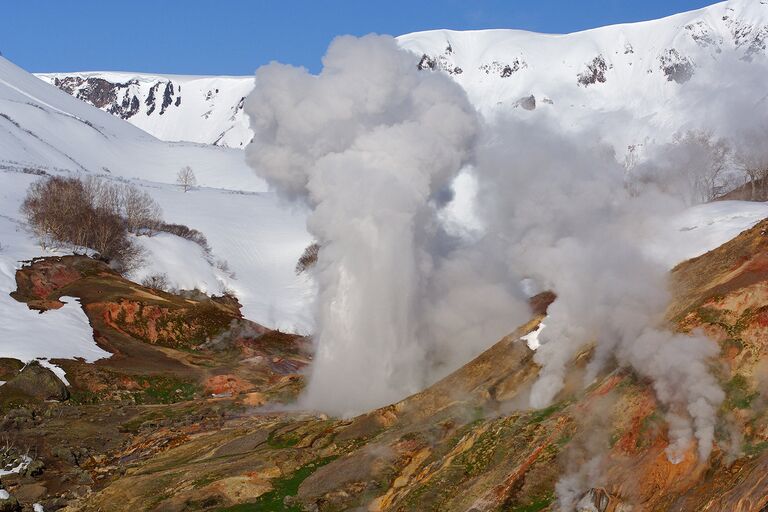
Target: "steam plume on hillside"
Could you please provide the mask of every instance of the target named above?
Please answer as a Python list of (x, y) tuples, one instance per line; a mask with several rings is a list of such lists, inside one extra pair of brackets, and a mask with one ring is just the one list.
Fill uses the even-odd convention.
[[(489, 291), (465, 266), (444, 264), (434, 258), (450, 243), (437, 224), (437, 214), (449, 197), (451, 181), (471, 158), (478, 128), (477, 116), (460, 87), (444, 75), (419, 72), (412, 55), (398, 48), (393, 38), (372, 35), (361, 38), (340, 37), (330, 45), (321, 74), (313, 76), (305, 70), (273, 63), (258, 70), (255, 89), (246, 105), (256, 137), (247, 150), (248, 163), (285, 197), (307, 204), (311, 210), (307, 226), (321, 246), (315, 271), (318, 287), (315, 335), (317, 350), (303, 405), (338, 414), (349, 414), (393, 402), (425, 386), (436, 360), (450, 365), (450, 342), (435, 346), (430, 324), (444, 319), (454, 336), (469, 322), (496, 327), (493, 337), (506, 333), (510, 311), (505, 302), (516, 302), (502, 292), (494, 294), (496, 322), (492, 321), (479, 299)], [(439, 302), (428, 299), (432, 292), (442, 294)], [(459, 316), (457, 306), (466, 310), (467, 318)], [(440, 285), (448, 278), (453, 286)]]
[[(610, 150), (593, 142), (588, 135), (565, 138), (545, 122), (534, 125), (518, 122), (503, 122), (488, 129), (497, 136), (478, 150), (479, 214), (488, 233), (499, 236), (498, 250), (512, 268), (558, 294), (551, 307), (535, 358), (542, 368), (530, 395), (533, 408), (547, 406), (562, 388), (568, 363), (589, 343), (595, 343), (594, 355), (587, 371), (587, 385), (605, 364), (613, 360), (652, 380), (658, 399), (672, 410), (692, 419), (701, 457), (707, 458), (711, 450), (717, 409), (724, 395), (707, 369), (707, 359), (717, 353), (717, 346), (705, 337), (675, 334), (665, 329), (663, 316), (669, 298), (666, 289), (667, 269), (647, 257), (643, 252), (646, 230), (656, 218), (664, 218), (683, 206), (681, 199), (660, 193), (651, 183), (640, 189), (626, 187), (623, 170)], [(690, 439), (678, 439), (672, 458), (689, 445)]]
[[(669, 456), (675, 459), (697, 437), (700, 456), (706, 458), (711, 450), (716, 410), (724, 396), (707, 369), (707, 359), (716, 353), (716, 345), (702, 336), (676, 335), (663, 328), (667, 269), (644, 255), (642, 246), (651, 223), (684, 207), (681, 199), (660, 191), (653, 182), (627, 188), (624, 171), (612, 151), (587, 134), (565, 134), (544, 119), (534, 124), (500, 118), (482, 128), (463, 92), (444, 74), (417, 71), (413, 56), (399, 49), (390, 37), (339, 38), (330, 46), (320, 75), (275, 63), (260, 69), (246, 107), (256, 136), (246, 152), (251, 166), (284, 196), (310, 206), (309, 229), (321, 246), (315, 274), (318, 284), (315, 337), (317, 352), (303, 405), (338, 414), (349, 414), (393, 402), (419, 389), (462, 363), (527, 319), (529, 312), (519, 284), (524, 276), (557, 293), (535, 360), (543, 367), (531, 393), (531, 406), (546, 407), (562, 388), (567, 365), (582, 347), (594, 342), (594, 357), (588, 369), (588, 382), (608, 363), (615, 361), (652, 380), (657, 396), (677, 422), (690, 421), (691, 428), (677, 428)], [(449, 200), (450, 182), (471, 162), (477, 182), (477, 212), (483, 228), (468, 241), (449, 236), (441, 227), (440, 210)]]

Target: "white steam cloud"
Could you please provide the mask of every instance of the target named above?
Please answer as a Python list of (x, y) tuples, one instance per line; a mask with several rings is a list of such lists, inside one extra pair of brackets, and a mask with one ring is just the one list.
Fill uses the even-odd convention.
[[(246, 151), (249, 164), (283, 195), (306, 204), (312, 209), (307, 226), (321, 246), (315, 273), (319, 290), (316, 313), (316, 355), (303, 405), (338, 414), (351, 414), (395, 401), (426, 386), (441, 365), (452, 366), (467, 355), (451, 355), (449, 341), (461, 334), (479, 335), (462, 327), (472, 321), (499, 336), (509, 330), (508, 321), (488, 321), (489, 314), (478, 299), (490, 291), (463, 265), (442, 264), (438, 255), (449, 250), (450, 240), (438, 226), (438, 213), (450, 197), (450, 183), (472, 157), (478, 130), (478, 119), (463, 90), (446, 76), (419, 72), (412, 55), (398, 48), (392, 37), (370, 35), (362, 38), (339, 37), (329, 46), (320, 75), (310, 75), (306, 70), (273, 63), (257, 70), (255, 90), (245, 104), (256, 136)], [(500, 306), (490, 310), (507, 320), (510, 311), (503, 305), (516, 299), (506, 296), (502, 286), (491, 300)], [(452, 336), (435, 338), (431, 325), (442, 323)], [(456, 316), (456, 307), (464, 305), (465, 317)], [(440, 294), (440, 300), (430, 300), (430, 294)], [(442, 285), (449, 278), (451, 286)]]
[[(647, 258), (643, 249), (653, 222), (683, 208), (682, 200), (662, 193), (651, 183), (642, 188), (626, 186), (624, 171), (610, 150), (596, 143), (588, 134), (566, 138), (545, 121), (533, 125), (517, 121), (498, 124), (488, 130), (497, 136), (478, 150), (479, 213), (488, 233), (498, 235), (497, 247), (486, 254), (501, 254), (512, 270), (557, 293), (557, 299), (550, 307), (534, 360), (543, 366), (530, 394), (531, 405), (537, 408), (549, 405), (563, 388), (567, 367), (580, 350), (592, 342), (595, 347), (585, 384), (589, 384), (606, 364), (614, 361), (651, 380), (659, 400), (676, 413), (692, 419), (701, 457), (708, 457), (712, 445), (717, 409), (724, 395), (708, 371), (707, 360), (718, 352), (716, 344), (705, 337), (674, 334), (664, 327), (664, 314), (669, 298), (666, 288), (667, 268)], [(692, 438), (674, 440), (678, 448), (688, 447)]]
[[(645, 162), (644, 181), (628, 183), (626, 170), (595, 133), (567, 133), (542, 116), (535, 123), (499, 117), (483, 126), (462, 90), (444, 74), (418, 71), (415, 57), (399, 49), (391, 37), (338, 38), (330, 45), (321, 74), (273, 63), (257, 71), (256, 88), (245, 104), (256, 136), (247, 150), (248, 163), (280, 193), (311, 208), (308, 227), (321, 246), (315, 273), (319, 289), (316, 311), (316, 355), (303, 405), (338, 414), (350, 414), (399, 400), (456, 367), (527, 319), (530, 313), (520, 284), (524, 278), (556, 293), (535, 358), (542, 368), (529, 396), (532, 407), (543, 407), (554, 401), (563, 388), (568, 365), (583, 347), (594, 344), (586, 385), (608, 364), (626, 366), (650, 380), (671, 421), (669, 458), (676, 461), (697, 440), (699, 457), (706, 459), (711, 451), (717, 410), (724, 396), (708, 369), (708, 360), (718, 352), (715, 344), (703, 336), (674, 334), (664, 326), (668, 269), (646, 256), (645, 248), (654, 225), (683, 208), (692, 195), (661, 183)], [(450, 184), (463, 169), (477, 182), (475, 207), (478, 225), (469, 237), (447, 227), (443, 210), (450, 197)]]

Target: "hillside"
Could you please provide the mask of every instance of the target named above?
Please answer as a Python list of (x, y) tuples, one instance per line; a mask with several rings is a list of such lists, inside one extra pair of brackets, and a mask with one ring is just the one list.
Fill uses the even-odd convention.
[[(757, 511), (767, 504), (764, 492), (768, 439), (764, 362), (765, 344), (765, 230), (765, 221), (713, 251), (678, 266), (671, 272), (674, 294), (668, 317), (681, 331), (704, 327), (721, 345), (716, 374), (727, 396), (718, 414), (715, 449), (707, 464), (697, 460), (695, 447), (690, 445), (679, 463), (670, 462), (665, 451), (672, 433), (650, 383), (624, 368), (606, 368), (586, 390), (578, 384), (590, 352), (582, 352), (569, 365), (570, 383), (550, 408), (527, 410), (523, 397), (538, 372), (530, 350), (519, 338), (536, 327), (553, 297), (536, 298), (536, 316), (467, 365), (431, 387), (400, 402), (348, 420), (330, 419), (322, 415), (248, 410), (249, 405), (291, 396), (300, 384), (290, 370), (307, 362), (295, 340), (270, 338), (265, 330), (254, 325), (247, 334), (229, 328), (222, 344), (200, 346), (181, 352), (175, 338), (147, 338), (137, 317), (102, 314), (135, 301), (147, 307), (166, 303), (164, 314), (171, 320), (181, 308), (192, 322), (208, 307), (225, 318), (237, 318), (237, 311), (226, 303), (188, 302), (131, 284), (85, 259), (44, 259), (18, 272), (18, 299), (40, 308), (40, 298), (51, 308), (62, 294), (77, 296), (100, 332), (98, 343), (122, 354), (94, 365), (66, 362), (74, 395), (69, 404), (33, 402), (24, 408), (8, 408), (8, 390), (0, 387), (0, 399), (6, 399), (3, 421), (19, 440), (31, 442), (44, 467), (38, 474), (6, 477), (4, 484), (11, 492), (76, 511), (118, 510), (436, 510), (511, 511), (558, 510), (558, 502), (578, 511), (658, 510)], [(57, 268), (77, 270), (67, 283), (52, 284)], [(51, 283), (43, 295), (25, 283)], [(169, 385), (153, 376), (159, 371), (177, 380)], [(222, 396), (200, 395), (205, 390), (224, 389)], [(55, 489), (63, 498), (45, 496), (46, 489)], [(62, 429), (65, 424), (77, 424), (79, 429)]]
[[(25, 233), (19, 209), (29, 184), (45, 175), (78, 176), (98, 176), (107, 180), (132, 183), (149, 192), (162, 207), (165, 221), (187, 225), (204, 233), (212, 249), (211, 255), (206, 255), (185, 240), (160, 237), (139, 237), (139, 241), (150, 253), (149, 264), (134, 276), (138, 281), (150, 273), (167, 272), (172, 287), (197, 288), (215, 295), (229, 289), (238, 295), (249, 318), (266, 325), (292, 330), (307, 331), (309, 324), (306, 306), (311, 287), (307, 280), (294, 274), (295, 261), (309, 243), (302, 212), (284, 207), (274, 195), (266, 192), (266, 185), (245, 165), (241, 151), (201, 144), (163, 142), (122, 120), (105, 113), (56, 89), (0, 57), (0, 222), (0, 261), (10, 272), (20, 261), (44, 254)], [(185, 194), (175, 185), (177, 173), (185, 164), (192, 167), (199, 186)], [(0, 290), (5, 296), (11, 290), (3, 286)], [(1, 347), (10, 341), (0, 340)]]
[[(446, 511), (491, 512), (768, 511), (768, 203), (744, 200), (752, 182), (716, 201), (680, 194), (701, 185), (701, 168), (717, 164), (708, 191), (737, 163), (736, 144), (758, 162), (764, 152), (759, 139), (740, 137), (747, 127), (762, 138), (768, 56), (768, 1), (733, 0), (664, 19), (555, 36), (512, 30), (420, 32), (399, 37), (340, 38), (329, 47), (320, 76), (274, 62), (247, 78), (88, 72), (33, 75), (0, 57), (0, 512), (199, 511)], [(87, 238), (74, 236), (61, 246), (42, 245), (21, 207), (31, 185), (55, 176), (129, 185), (158, 203), (163, 213), (129, 230), (124, 189), (78, 210), (69, 189), (55, 188), (70, 201), (39, 200), (70, 216), (58, 224), (99, 232), (98, 214), (144, 252), (140, 266), (125, 270)], [(718, 139), (667, 153), (676, 130), (705, 127), (735, 150), (717, 161)], [(192, 168), (197, 183), (181, 188), (176, 175), (184, 165)], [(297, 260), (312, 242), (316, 250), (306, 269), (298, 273)]]

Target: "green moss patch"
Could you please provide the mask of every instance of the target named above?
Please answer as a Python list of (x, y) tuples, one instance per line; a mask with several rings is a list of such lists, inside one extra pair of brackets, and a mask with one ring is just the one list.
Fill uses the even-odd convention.
[(179, 379), (175, 377), (165, 376), (145, 376), (137, 378), (137, 382), (144, 389), (134, 394), (134, 399), (137, 404), (170, 404), (194, 399), (201, 390), (197, 384)]
[(729, 408), (746, 409), (750, 407), (752, 402), (759, 394), (752, 391), (748, 381), (743, 375), (737, 374), (723, 386), (726, 396), (726, 404)]
[(220, 512), (302, 512), (303, 508), (296, 504), (286, 503), (286, 497), (295, 496), (302, 482), (308, 478), (314, 471), (338, 458), (336, 457), (327, 457), (309, 463), (299, 468), (289, 476), (277, 479), (272, 481), (273, 489), (258, 498), (256, 501), (252, 502), (219, 509)]

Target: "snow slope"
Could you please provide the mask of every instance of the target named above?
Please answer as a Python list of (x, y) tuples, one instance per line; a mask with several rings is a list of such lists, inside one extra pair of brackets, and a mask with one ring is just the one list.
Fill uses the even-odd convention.
[[(12, 269), (21, 257), (33, 256), (31, 239), (10, 235), (9, 228), (19, 229), (19, 207), (29, 184), (39, 177), (34, 173), (98, 175), (108, 179), (129, 181), (147, 190), (162, 205), (165, 222), (184, 224), (205, 233), (212, 248), (213, 258), (208, 258), (195, 244), (167, 235), (137, 240), (150, 251), (149, 266), (139, 271), (135, 278), (162, 272), (168, 274), (172, 285), (181, 288), (196, 287), (212, 294), (234, 289), (243, 304), (243, 315), (254, 321), (286, 330), (305, 332), (309, 329), (307, 309), (311, 283), (294, 273), (294, 264), (310, 240), (306, 232), (303, 213), (283, 206), (274, 195), (265, 191), (265, 184), (244, 164), (242, 151), (200, 144), (163, 142), (122, 120), (101, 111), (43, 82), (0, 57), (0, 214), (6, 221), (0, 234), (0, 244), (7, 248), (0, 254), (6, 268)], [(175, 184), (177, 170), (189, 164), (196, 175), (199, 187), (185, 194)], [(11, 281), (3, 281), (0, 296), (13, 290)], [(216, 267), (224, 259), (230, 267), (228, 271)]]
[(655, 138), (665, 141), (676, 131), (694, 119), (699, 108), (713, 109), (731, 100), (729, 89), (736, 86), (739, 94), (751, 95), (755, 104), (760, 103), (768, 91), (760, 86), (751, 89), (738, 74), (726, 73), (733, 65), (751, 63), (763, 73), (768, 39), (768, 2), (755, 0), (730, 0), (701, 9), (647, 22), (609, 26), (565, 35), (543, 34), (514, 30), (453, 31), (439, 30), (402, 35), (398, 42), (405, 48), (421, 56), (420, 68), (448, 73), (466, 90), (471, 101), (488, 117), (504, 110), (523, 117), (552, 116), (565, 128), (600, 130), (621, 156), (633, 145), (642, 144)]
[[(74, 298), (61, 298), (65, 304), (62, 308), (42, 313), (30, 310), (25, 304), (18, 302), (9, 296), (9, 292), (15, 289), (15, 271), (20, 262), (44, 254), (28, 235), (23, 226), (3, 214), (0, 218), (0, 307), (0, 357), (10, 357), (25, 361), (40, 358), (81, 358), (91, 362), (111, 355), (97, 346), (93, 339), (93, 332), (86, 316)], [(64, 371), (43, 359), (42, 364), (53, 369), (60, 377), (64, 377)]]
[[(466, 90), (471, 101), (487, 116), (506, 111), (523, 117), (552, 116), (565, 128), (599, 130), (622, 158), (629, 150), (657, 139), (666, 142), (673, 133), (689, 122), (696, 111), (705, 112), (733, 100), (730, 90), (752, 95), (761, 108), (767, 107), (765, 86), (748, 91), (742, 85), (743, 76), (730, 68), (732, 62), (742, 63), (764, 61), (768, 42), (768, 3), (758, 0), (730, 0), (706, 8), (648, 22), (610, 26), (564, 35), (511, 30), (450, 31), (438, 30), (401, 35), (398, 40), (402, 47), (414, 52), (414, 64), (426, 71), (446, 72)], [(241, 99), (252, 88), (253, 77), (187, 77), (105, 72), (43, 74), (38, 76), (105, 110), (110, 111), (162, 139), (206, 142), (242, 148), (252, 136), (241, 110)], [(714, 87), (702, 93), (700, 80)], [(717, 75), (714, 81), (702, 79), (709, 74)], [(167, 88), (168, 100), (161, 100)], [(137, 103), (135, 114), (129, 105)]]
[(41, 73), (37, 76), (70, 94), (121, 118), (163, 140), (172, 141), (189, 141), (242, 149), (250, 140), (251, 134), (247, 118), (243, 111), (243, 101), (253, 86), (253, 77), (158, 75), (138, 73), (110, 72)]

